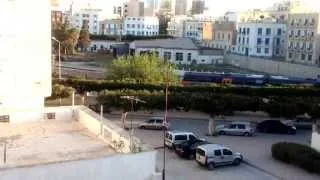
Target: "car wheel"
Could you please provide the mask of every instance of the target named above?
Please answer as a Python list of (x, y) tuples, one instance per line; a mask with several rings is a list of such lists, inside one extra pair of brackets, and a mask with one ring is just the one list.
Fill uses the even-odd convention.
[(140, 126), (140, 129), (146, 129), (146, 127), (144, 126)]
[(238, 158), (237, 158), (233, 161), (233, 165), (237, 165), (236, 166), (240, 164), (241, 160)]
[(227, 134), (223, 131), (220, 131), (219, 133), (220, 135), (224, 135)]
[(195, 159), (195, 156), (192, 152), (190, 155), (189, 153), (188, 159), (192, 160)]
[(208, 163), (208, 165), (207, 165), (209, 170), (213, 170), (215, 167), (215, 166), (214, 162), (210, 162), (212, 163)]
[(244, 136), (250, 136), (250, 135), (247, 131), (246, 133), (245, 131)]

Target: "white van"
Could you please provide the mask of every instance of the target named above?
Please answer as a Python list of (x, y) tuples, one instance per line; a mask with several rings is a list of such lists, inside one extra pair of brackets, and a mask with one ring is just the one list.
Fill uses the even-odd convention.
[(195, 134), (191, 132), (173, 131), (169, 131), (166, 133), (165, 140), (165, 145), (170, 148), (175, 149), (175, 145), (180, 144), (186, 141), (199, 139)]

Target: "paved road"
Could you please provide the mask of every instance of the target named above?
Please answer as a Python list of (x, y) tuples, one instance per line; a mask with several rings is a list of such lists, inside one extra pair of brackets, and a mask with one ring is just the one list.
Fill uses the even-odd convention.
[[(298, 131), (296, 135), (285, 135), (267, 134), (259, 133), (254, 137), (229, 136), (207, 137), (205, 135), (208, 131), (208, 120), (202, 119), (173, 119), (171, 119), (171, 128), (175, 130), (191, 131), (213, 143), (223, 144), (233, 149), (234, 150), (242, 153), (247, 161), (260, 168), (283, 179), (294, 180), (299, 180), (303, 179), (308, 180), (316, 180), (320, 179), (320, 176), (308, 173), (298, 168), (273, 160), (270, 152), (272, 144), (281, 141), (295, 142), (305, 144), (309, 144), (311, 136), (311, 131)], [(233, 178), (238, 179), (265, 179), (263, 178), (270, 179), (276, 178), (254, 168), (245, 165), (238, 167), (229, 167), (223, 168), (219, 171), (209, 172), (200, 169), (192, 162), (185, 162), (182, 160), (177, 160), (176, 156), (173, 154), (166, 157), (168, 164), (173, 170), (168, 172), (168, 176), (177, 177), (172, 179), (187, 179), (190, 177), (197, 177), (195, 175), (199, 175), (200, 179), (212, 179), (216, 175), (218, 179), (229, 179)], [(161, 131), (143, 130), (137, 129), (135, 131), (135, 135), (145, 142), (153, 147), (157, 147), (162, 146), (163, 142), (162, 138), (163, 136)], [(117, 122), (115, 123), (122, 124), (117, 120), (120, 118), (108, 118)], [(227, 123), (227, 121), (220, 121), (216, 124)], [(242, 173), (246, 174), (243, 176), (239, 175)]]

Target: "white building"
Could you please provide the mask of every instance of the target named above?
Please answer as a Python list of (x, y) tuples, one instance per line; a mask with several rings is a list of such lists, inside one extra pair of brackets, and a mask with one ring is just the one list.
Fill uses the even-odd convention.
[[(0, 81), (2, 84), (0, 90), (0, 120), (13, 122), (32, 121), (43, 119), (42, 112), (44, 108), (44, 98), (51, 95), (51, 21), (50, 0), (30, 0), (28, 1), (0, 1), (0, 19), (2, 25), (0, 31), (0, 47), (1, 51), (0, 58)], [(12, 22), (22, 22), (21, 26), (26, 28), (16, 28), (12, 26)], [(38, 11), (33, 11), (25, 7), (30, 7), (30, 3), (36, 5)], [(29, 19), (30, 21), (21, 21), (21, 19)]]
[(236, 53), (247, 56), (266, 57), (270, 58), (273, 57), (285, 57), (286, 52), (285, 49), (286, 28), (286, 24), (281, 24), (270, 21), (253, 21), (249, 22), (239, 23), (238, 28), (235, 51)]
[(80, 30), (85, 22), (86, 23), (89, 25), (88, 29), (91, 34), (98, 34), (99, 32), (99, 13), (103, 10), (99, 9), (87, 8), (89, 9), (82, 9), (73, 13), (72, 18), (72, 26)]
[(100, 21), (99, 26), (99, 34), (104, 35), (112, 35), (110, 36), (117, 35), (121, 35), (122, 33), (123, 25), (123, 21), (120, 19), (105, 19), (107, 20)]
[(169, 35), (175, 37), (183, 37), (184, 35), (184, 23), (186, 20), (190, 20), (193, 18), (186, 16), (175, 16), (168, 22), (167, 33)]
[(123, 35), (127, 35), (144, 36), (155, 36), (159, 35), (159, 19), (156, 17), (126, 17), (124, 21), (123, 28)]
[(176, 64), (189, 64), (193, 63), (198, 64), (219, 64), (223, 63), (223, 51), (214, 49), (206, 48), (200, 48), (194, 44), (192, 40), (184, 38), (179, 38), (175, 39), (161, 39), (153, 40), (135, 41), (130, 44), (130, 51), (137, 55), (141, 55), (150, 52), (154, 52), (164, 59)]

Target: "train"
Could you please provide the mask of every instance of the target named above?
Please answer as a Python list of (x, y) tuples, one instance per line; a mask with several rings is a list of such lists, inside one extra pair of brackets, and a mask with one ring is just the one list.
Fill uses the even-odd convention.
[(278, 85), (298, 85), (311, 86), (315, 86), (319, 87), (320, 83), (320, 78), (306, 78), (290, 77), (273, 75), (259, 74), (252, 74), (230, 73), (222, 73), (214, 72), (216, 73), (200, 72), (185, 72), (182, 78), (182, 84), (186, 86), (199, 85), (212, 84), (210, 83), (221, 84), (229, 84), (241, 86), (255, 86)]

